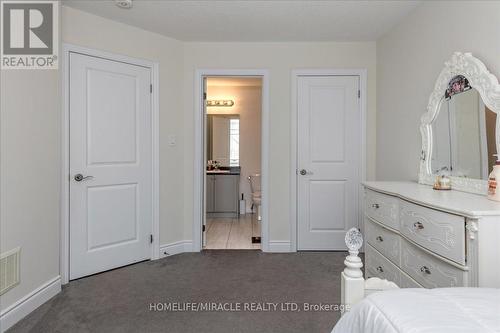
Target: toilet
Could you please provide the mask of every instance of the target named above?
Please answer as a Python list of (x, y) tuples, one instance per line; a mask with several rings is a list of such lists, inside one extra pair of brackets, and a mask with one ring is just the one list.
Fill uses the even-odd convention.
[(260, 221), (262, 220), (261, 213), (261, 175), (259, 174), (255, 174), (248, 176), (249, 184), (250, 182), (251, 196), (251, 208), (253, 213), (253, 208), (256, 207), (257, 213), (257, 220)]

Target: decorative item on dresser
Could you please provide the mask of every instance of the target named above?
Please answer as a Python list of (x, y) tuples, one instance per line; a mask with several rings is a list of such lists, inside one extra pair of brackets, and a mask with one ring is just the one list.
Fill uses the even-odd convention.
[(383, 278), (394, 282), (401, 287), (423, 287), (427, 288), (442, 287), (491, 287), (500, 288), (500, 203), (489, 200), (484, 196), (457, 191), (435, 192), (432, 187), (411, 182), (365, 182), (365, 235), (367, 243), (365, 248), (366, 276)]

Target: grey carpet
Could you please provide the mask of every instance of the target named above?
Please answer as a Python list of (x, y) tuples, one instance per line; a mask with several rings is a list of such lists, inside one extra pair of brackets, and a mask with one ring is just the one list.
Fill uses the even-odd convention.
[(269, 254), (258, 251), (226, 250), (180, 254), (155, 261), (144, 262), (74, 281), (63, 288), (62, 292), (11, 328), (8, 333), (25, 332), (181, 332), (330, 332), (339, 317), (339, 313), (333, 311), (301, 312), (251, 312), (247, 311), (233, 312), (154, 312), (149, 310), (150, 303), (181, 302), (267, 302), (278, 303), (282, 302), (334, 304), (340, 302), (340, 278), (345, 252), (310, 252), (279, 254)]

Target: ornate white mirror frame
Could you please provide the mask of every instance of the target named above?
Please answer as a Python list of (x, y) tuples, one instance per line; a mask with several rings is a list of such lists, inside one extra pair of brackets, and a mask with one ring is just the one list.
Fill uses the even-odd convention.
[[(422, 149), (420, 161), (419, 183), (429, 185), (433, 185), (436, 179), (436, 175), (432, 173), (431, 165), (432, 147), (433, 142), (432, 131), (432, 123), (436, 118), (440, 108), (440, 105), (450, 80), (459, 75), (466, 77), (471, 87), (476, 89), (480, 95), (484, 103), (489, 109), (497, 114), (496, 129), (496, 140), (497, 152), (499, 152), (500, 142), (500, 86), (497, 78), (487, 70), (486, 66), (478, 59), (474, 57), (469, 53), (455, 52), (449, 61), (445, 62), (445, 67), (441, 72), (435, 84), (434, 90), (430, 96), (427, 108), (427, 112), (421, 117), (421, 123), (420, 130), (422, 137)], [(487, 181), (485, 180), (462, 177), (458, 177), (450, 176), (452, 189), (467, 192), (479, 194), (487, 194)]]

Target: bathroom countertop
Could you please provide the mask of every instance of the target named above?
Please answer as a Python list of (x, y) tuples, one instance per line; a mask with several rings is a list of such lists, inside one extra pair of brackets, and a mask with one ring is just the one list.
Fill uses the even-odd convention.
[(206, 174), (209, 175), (240, 175), (241, 167), (222, 167), (218, 170), (214, 170), (210, 171), (207, 170)]

